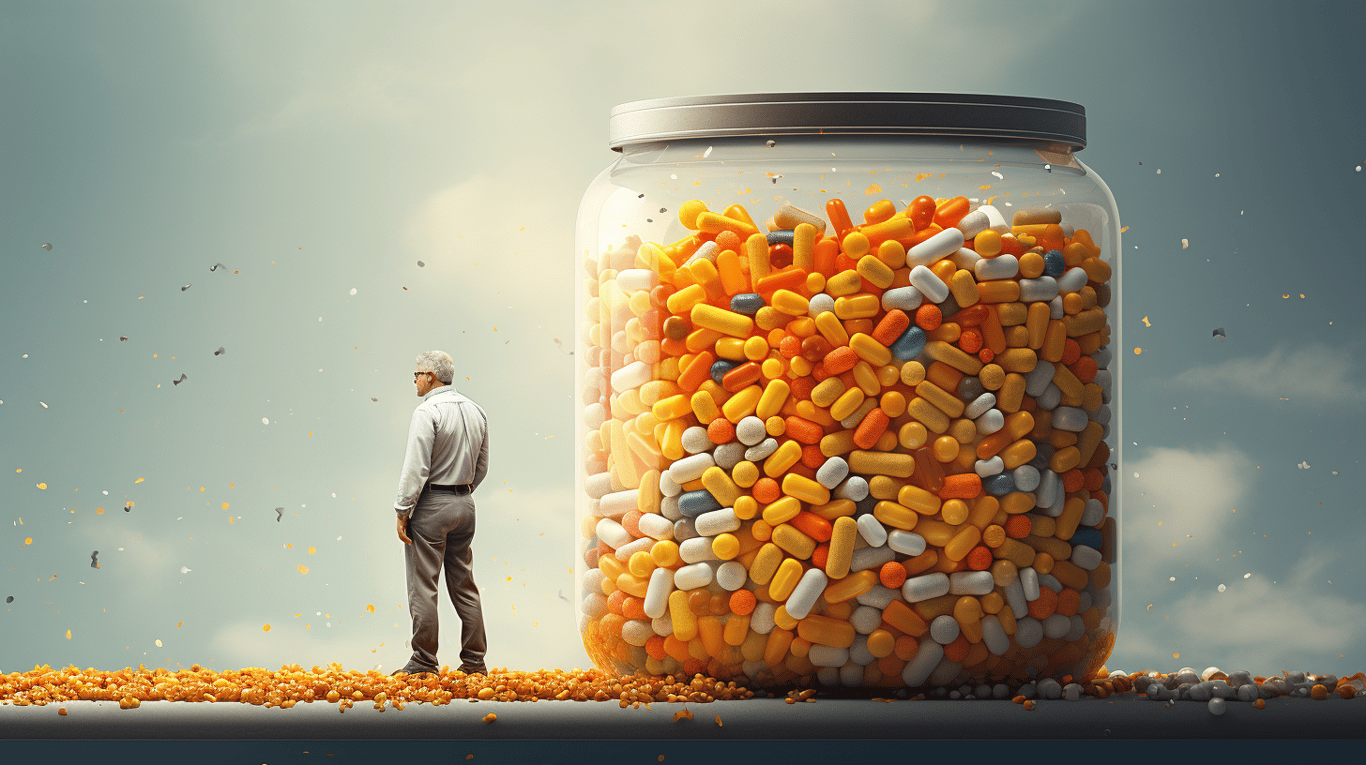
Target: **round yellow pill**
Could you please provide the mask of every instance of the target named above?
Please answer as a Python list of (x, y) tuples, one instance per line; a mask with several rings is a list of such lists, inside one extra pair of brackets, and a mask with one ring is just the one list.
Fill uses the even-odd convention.
[(631, 555), (628, 564), (628, 569), (632, 575), (643, 578), (648, 576), (656, 567), (649, 552), (642, 550)]
[(823, 291), (825, 286), (826, 280), (824, 275), (818, 272), (815, 272), (808, 275), (806, 282), (806, 290), (813, 294), (819, 293)]
[(651, 546), (650, 553), (650, 557), (657, 567), (672, 567), (678, 564), (679, 560), (678, 550), (678, 546), (675, 542), (668, 540), (661, 540), (656, 542)]
[(857, 231), (853, 231), (846, 235), (842, 242), (841, 248), (845, 255), (856, 260), (868, 253), (870, 246), (867, 236), (862, 233)]
[[(742, 488), (750, 488), (760, 477), (759, 467), (752, 461), (741, 461), (732, 469), (731, 476), (736, 485)], [(736, 501), (735, 508), (738, 516), (741, 511), (739, 503), (747, 497), (742, 497)], [(743, 520), (751, 516), (740, 516)]]
[(770, 436), (777, 437), (785, 434), (786, 423), (784, 419), (780, 416), (775, 415), (768, 418), (765, 422), (765, 427), (766, 431)]
[(966, 502), (960, 499), (949, 499), (944, 502), (941, 508), (941, 512), (945, 522), (955, 526), (959, 525), (966, 521), (970, 513), (970, 509)]
[(743, 356), (750, 361), (759, 361), (765, 359), (768, 355), (770, 347), (768, 342), (762, 336), (753, 336), (744, 341), (743, 346)]
[(1042, 255), (1036, 252), (1027, 252), (1020, 257), (1018, 266), (1020, 275), (1025, 278), (1038, 278), (1043, 272), (1045, 265), (1044, 259)]
[(680, 222), (686, 229), (697, 230), (697, 219), (700, 214), (708, 211), (705, 203), (699, 200), (690, 200), (682, 204), (679, 209), (679, 218)]
[(935, 440), (932, 448), (934, 456), (939, 462), (947, 463), (953, 461), (958, 455), (960, 449), (960, 445), (957, 439), (947, 435), (939, 437)]
[(979, 233), (974, 239), (974, 248), (977, 253), (982, 256), (988, 258), (994, 257), (1000, 253), (1002, 248), (1001, 238), (1000, 234), (993, 230), (988, 229)]
[(899, 432), (899, 443), (904, 447), (910, 449), (917, 449), (923, 447), (928, 438), (928, 432), (925, 426), (919, 422), (913, 421), (902, 426)]
[(712, 543), (712, 550), (715, 555), (722, 560), (731, 560), (739, 553), (739, 541), (733, 534), (727, 533), (721, 533), (715, 537)]

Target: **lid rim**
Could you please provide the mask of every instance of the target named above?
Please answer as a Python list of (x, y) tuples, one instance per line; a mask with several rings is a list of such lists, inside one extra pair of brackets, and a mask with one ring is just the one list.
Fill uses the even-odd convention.
[(1077, 151), (1085, 148), (1085, 108), (1072, 102), (1026, 97), (940, 93), (783, 93), (775, 94), (739, 94), (651, 99), (624, 103), (613, 107), (609, 121), (609, 148), (617, 151), (629, 144), (670, 139), (749, 136), (767, 134), (851, 134), (934, 135), (1030, 139), (1067, 144)]

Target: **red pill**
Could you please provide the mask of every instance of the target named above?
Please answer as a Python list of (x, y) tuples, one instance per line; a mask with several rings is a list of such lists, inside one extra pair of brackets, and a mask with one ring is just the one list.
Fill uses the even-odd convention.
[[(709, 440), (715, 444), (725, 444), (731, 442), (735, 436), (735, 428), (733, 424), (724, 417), (716, 417), (707, 427), (707, 432)], [(633, 536), (641, 536), (637, 533), (633, 532)]]
[(934, 198), (929, 196), (921, 196), (914, 199), (909, 205), (907, 216), (912, 222), (914, 228), (919, 231), (929, 226), (934, 218), (936, 204)]
[(942, 313), (938, 306), (929, 302), (919, 307), (916, 312), (916, 325), (926, 331), (932, 331), (938, 328), (942, 322)]
[(831, 343), (818, 333), (801, 341), (801, 353), (803, 357), (812, 362), (817, 362), (822, 360), (832, 349)]
[(827, 459), (818, 444), (810, 444), (803, 447), (802, 451), (801, 464), (807, 467), (814, 469), (821, 467)]
[(1081, 351), (1079, 343), (1075, 339), (1067, 338), (1064, 342), (1064, 351), (1061, 361), (1064, 366), (1069, 366), (1079, 360), (1081, 356)]
[(785, 268), (792, 264), (793, 256), (792, 248), (785, 244), (776, 244), (769, 247), (770, 252), (769, 256), (771, 267), (775, 269)]
[(971, 354), (976, 354), (983, 346), (983, 339), (981, 333), (974, 329), (966, 329), (961, 332), (958, 342), (958, 347), (966, 353)]
[(816, 423), (797, 416), (790, 416), (785, 419), (786, 428), (785, 435), (803, 444), (818, 444), (824, 434), (822, 427)]
[(832, 374), (837, 375), (852, 370), (859, 360), (858, 356), (850, 347), (842, 346), (829, 352), (823, 361), (826, 370)]
[(872, 448), (877, 442), (890, 424), (890, 419), (881, 408), (874, 408), (864, 417), (855, 430), (853, 441), (860, 449), (868, 450)]
[(885, 346), (889, 346), (899, 338), (910, 325), (910, 318), (905, 312), (899, 309), (892, 309), (880, 320), (871, 334), (872, 338)]
[(961, 310), (954, 315), (953, 320), (961, 327), (965, 328), (978, 326), (989, 316), (990, 310), (987, 304), (979, 303)]
[(831, 522), (811, 512), (803, 511), (787, 522), (793, 527), (820, 543), (828, 542), (832, 535), (832, 526)]

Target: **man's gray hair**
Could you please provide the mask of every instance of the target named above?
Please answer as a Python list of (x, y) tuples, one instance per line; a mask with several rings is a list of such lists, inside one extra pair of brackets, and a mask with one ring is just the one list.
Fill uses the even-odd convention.
[(452, 383), (454, 372), (454, 363), (452, 357), (443, 351), (436, 350), (421, 353), (416, 357), (417, 363), (416, 372), (433, 372), (440, 382), (448, 385)]

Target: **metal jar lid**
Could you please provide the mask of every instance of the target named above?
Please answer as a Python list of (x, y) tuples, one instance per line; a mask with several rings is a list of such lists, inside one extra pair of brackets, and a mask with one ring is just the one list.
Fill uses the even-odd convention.
[(777, 135), (846, 134), (947, 136), (1039, 140), (1076, 151), (1085, 148), (1085, 108), (1075, 103), (1049, 99), (986, 95), (925, 93), (781, 93), (777, 94), (743, 94), (665, 98), (629, 102), (613, 107), (609, 121), (609, 146), (618, 152), (627, 144), (677, 139)]

